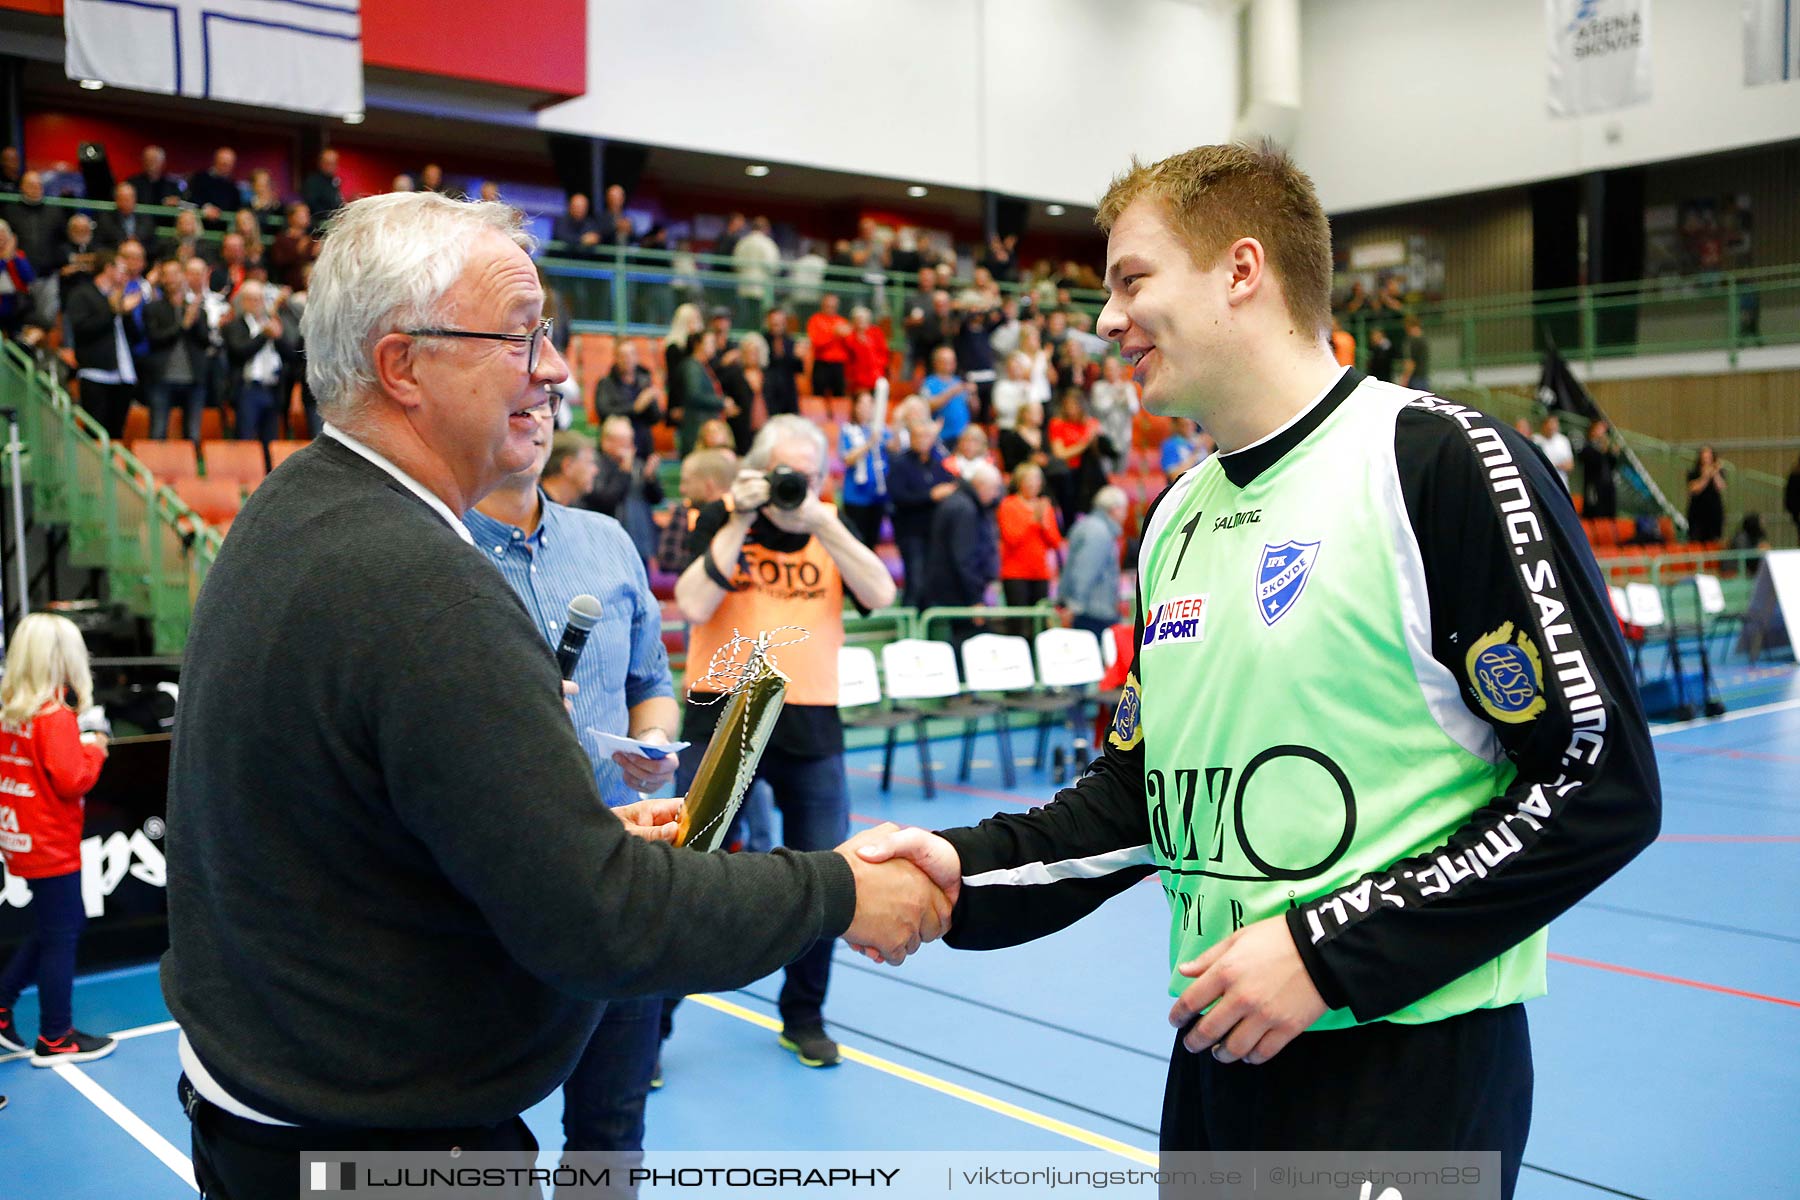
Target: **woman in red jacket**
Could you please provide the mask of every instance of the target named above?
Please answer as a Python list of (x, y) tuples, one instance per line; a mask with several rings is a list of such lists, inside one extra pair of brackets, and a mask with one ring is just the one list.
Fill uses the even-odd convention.
[(1000, 577), (1007, 606), (1031, 606), (1046, 598), (1055, 573), (1051, 556), (1064, 546), (1054, 507), (1044, 493), (1044, 473), (1035, 463), (1025, 462), (1012, 471), (1013, 493), (1001, 501), (997, 511), (1000, 548)]
[(64, 617), (40, 613), (26, 616), (16, 628), (0, 682), (0, 854), (9, 873), (30, 881), (37, 931), (20, 946), (0, 977), (0, 1046), (18, 1052), (26, 1049), (11, 1008), (26, 985), (35, 981), (39, 989), (39, 1032), (30, 1062), (39, 1068), (100, 1058), (115, 1049), (114, 1039), (86, 1034), (73, 1028), (71, 1006), (76, 944), (86, 920), (80, 886), (84, 796), (96, 782), (107, 754), (105, 734), (80, 732), (76, 713), (92, 705), (92, 681), (86, 649), (77, 626)]

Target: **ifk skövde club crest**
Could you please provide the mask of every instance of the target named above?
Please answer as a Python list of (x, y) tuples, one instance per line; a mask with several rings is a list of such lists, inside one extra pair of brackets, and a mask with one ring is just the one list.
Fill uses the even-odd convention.
[(1321, 542), (1298, 542), (1290, 540), (1276, 545), (1264, 545), (1256, 584), (1257, 608), (1265, 624), (1271, 626), (1291, 609), (1300, 597), (1318, 557)]

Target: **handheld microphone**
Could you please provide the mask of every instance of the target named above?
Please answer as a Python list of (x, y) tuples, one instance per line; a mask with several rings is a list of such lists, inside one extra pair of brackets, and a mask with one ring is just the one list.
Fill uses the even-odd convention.
[(571, 680), (590, 633), (602, 614), (600, 602), (591, 595), (583, 594), (576, 597), (570, 602), (566, 615), (563, 635), (555, 652), (563, 680)]

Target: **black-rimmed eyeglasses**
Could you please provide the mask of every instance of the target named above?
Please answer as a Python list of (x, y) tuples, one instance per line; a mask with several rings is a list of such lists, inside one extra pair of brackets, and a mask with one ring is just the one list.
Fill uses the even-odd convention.
[(528, 344), (527, 375), (535, 373), (543, 344), (550, 338), (554, 325), (554, 318), (545, 318), (529, 333), (514, 333), (475, 331), (433, 327), (400, 331), (410, 336), (422, 337), (426, 336), (504, 341)]

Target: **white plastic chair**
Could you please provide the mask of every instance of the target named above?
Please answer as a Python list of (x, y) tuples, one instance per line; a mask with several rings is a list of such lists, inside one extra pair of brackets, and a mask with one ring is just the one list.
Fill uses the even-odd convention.
[(882, 696), (880, 681), (875, 655), (869, 648), (861, 646), (842, 646), (838, 655), (839, 687), (838, 705), (840, 709), (852, 709), (880, 703)]

